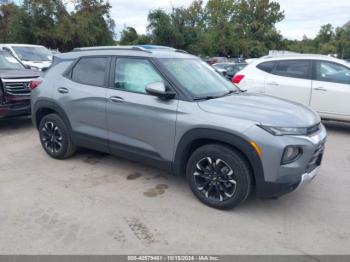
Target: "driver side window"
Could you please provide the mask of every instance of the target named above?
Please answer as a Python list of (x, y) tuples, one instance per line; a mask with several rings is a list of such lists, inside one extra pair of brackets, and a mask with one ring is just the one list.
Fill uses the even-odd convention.
[(146, 93), (145, 89), (147, 85), (151, 83), (163, 81), (162, 77), (160, 75), (153, 66), (147, 59), (133, 58), (117, 58), (116, 64), (115, 81), (115, 88), (122, 90), (139, 93)]

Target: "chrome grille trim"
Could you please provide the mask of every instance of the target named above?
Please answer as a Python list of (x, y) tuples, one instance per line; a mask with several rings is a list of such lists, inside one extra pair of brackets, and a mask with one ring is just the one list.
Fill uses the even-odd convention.
[(2, 79), (2, 83), (4, 88), (5, 93), (6, 93), (13, 96), (30, 96), (30, 92), (29, 85), (30, 81), (37, 78), (38, 77), (35, 77), (31, 78), (20, 78)]

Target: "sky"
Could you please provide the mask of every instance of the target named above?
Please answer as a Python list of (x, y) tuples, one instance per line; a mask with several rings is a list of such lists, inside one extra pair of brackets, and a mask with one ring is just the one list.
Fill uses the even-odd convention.
[[(281, 9), (285, 11), (285, 19), (276, 25), (277, 28), (285, 38), (302, 40), (303, 34), (312, 39), (317, 34), (321, 26), (330, 22), (335, 27), (343, 25), (350, 20), (350, 0), (276, 0), (281, 4)], [(116, 22), (116, 32), (120, 32), (125, 26), (131, 26), (135, 28), (138, 33), (146, 33), (147, 17), (149, 10), (160, 8), (170, 10), (172, 6), (176, 7), (181, 6), (188, 6), (192, 0), (109, 0), (112, 6), (112, 17)]]

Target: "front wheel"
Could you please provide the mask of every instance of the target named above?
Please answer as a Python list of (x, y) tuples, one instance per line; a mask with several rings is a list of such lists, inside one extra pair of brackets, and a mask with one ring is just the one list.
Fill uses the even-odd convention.
[(69, 130), (64, 122), (61, 117), (56, 114), (49, 114), (44, 117), (41, 121), (39, 127), (39, 134), (41, 143), (43, 147), (47, 154), (54, 158), (58, 159), (62, 159), (67, 158), (74, 154), (76, 148), (73, 143), (70, 135)]
[(213, 144), (200, 147), (192, 154), (187, 164), (186, 173), (187, 179), (192, 191), (200, 201), (209, 206), (220, 209), (227, 209), (235, 207), (245, 201), (249, 195), (251, 187), (252, 176), (249, 165), (242, 155), (238, 152), (226, 146), (218, 144)]

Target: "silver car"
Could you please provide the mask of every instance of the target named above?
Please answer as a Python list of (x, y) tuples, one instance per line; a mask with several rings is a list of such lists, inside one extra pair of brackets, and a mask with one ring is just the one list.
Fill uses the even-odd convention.
[(303, 105), (263, 95), (246, 94), (220, 75), (211, 67), (196, 57), (182, 51), (161, 49), (147, 49), (140, 47), (102, 47), (78, 49), (72, 52), (55, 56), (53, 65), (42, 79), (31, 82), (33, 122), (38, 129), (41, 143), (48, 155), (54, 158), (63, 159), (72, 156), (77, 147), (90, 148), (156, 166), (176, 175), (185, 175), (194, 194), (204, 203), (212, 207), (223, 209), (231, 208), (245, 201), (253, 189), (258, 197), (267, 198), (276, 197), (294, 190), (306, 181), (310, 180), (316, 175), (321, 163), (326, 139), (326, 131), (317, 113)]

